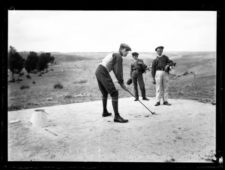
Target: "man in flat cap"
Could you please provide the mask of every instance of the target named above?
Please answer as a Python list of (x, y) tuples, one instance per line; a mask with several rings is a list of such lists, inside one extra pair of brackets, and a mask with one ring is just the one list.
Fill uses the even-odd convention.
[(143, 60), (142, 60), (138, 58), (139, 54), (140, 53), (134, 52), (133, 51), (132, 56), (134, 60), (135, 61), (131, 64), (130, 75), (130, 76), (132, 79), (133, 84), (134, 88), (135, 97), (135, 101), (137, 101), (139, 100), (138, 89), (138, 83), (141, 91), (141, 92), (143, 100), (149, 100), (146, 96), (145, 86), (143, 78), (143, 73), (146, 71), (147, 67), (144, 63)]
[(111, 116), (111, 113), (108, 112), (107, 107), (107, 101), (108, 95), (109, 93), (112, 99), (112, 104), (114, 112), (114, 122), (125, 123), (129, 121), (121, 117), (119, 112), (118, 109), (118, 95), (119, 97), (118, 91), (115, 87), (115, 86), (109, 73), (111, 71), (113, 71), (121, 87), (125, 90), (127, 90), (127, 88), (124, 83), (123, 74), (123, 58), (121, 57), (126, 57), (131, 49), (127, 44), (122, 43), (120, 46), (119, 51), (114, 53), (114, 52), (109, 54), (103, 59), (97, 68), (95, 73), (97, 80), (99, 88), (102, 94), (103, 112), (102, 117)]
[(165, 71), (165, 67), (172, 62), (166, 55), (163, 55), (163, 51), (164, 47), (162, 46), (158, 46), (155, 50), (157, 54), (157, 55), (156, 59), (153, 60), (152, 65), (152, 70), (153, 84), (156, 84), (156, 98), (157, 102), (156, 102), (155, 106), (159, 106), (161, 98), (162, 98), (164, 106), (165, 105), (171, 105), (168, 101), (168, 86), (169, 76), (167, 72)]

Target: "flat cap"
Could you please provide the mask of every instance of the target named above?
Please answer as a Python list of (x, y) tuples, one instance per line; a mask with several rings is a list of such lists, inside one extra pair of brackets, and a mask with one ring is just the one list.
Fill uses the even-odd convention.
[(163, 49), (165, 48), (163, 46), (159, 46), (155, 48), (155, 51), (158, 51), (156, 50), (160, 48)]
[(133, 51), (132, 56), (138, 56), (140, 54), (136, 52), (134, 52)]
[(126, 51), (131, 51), (131, 50), (130, 46), (124, 43), (121, 43), (120, 46), (120, 48), (126, 48), (128, 50)]

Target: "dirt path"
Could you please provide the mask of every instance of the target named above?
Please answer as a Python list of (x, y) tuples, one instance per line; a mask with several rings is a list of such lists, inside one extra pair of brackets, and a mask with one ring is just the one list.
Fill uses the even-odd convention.
[[(113, 117), (101, 118), (102, 106), (101, 101), (62, 105), (41, 108), (47, 112), (48, 123), (46, 127), (42, 128), (34, 128), (29, 121), (33, 113), (35, 113), (35, 109), (31, 109), (8, 112), (8, 116), (9, 122), (16, 120), (20, 120), (20, 122), (14, 123), (9, 123), (8, 140), (9, 161), (104, 161), (118, 161), (171, 162), (190, 162), (188, 161), (206, 162), (210, 160), (215, 152), (215, 106), (190, 100), (180, 100), (171, 99), (172, 106), (164, 106), (154, 107), (155, 100), (143, 101), (148, 107), (157, 112), (157, 115), (153, 116), (138, 102), (133, 102), (133, 98), (122, 98), (119, 103), (120, 112), (122, 116), (129, 119), (129, 123), (125, 124), (113, 123)], [(108, 101), (108, 108), (112, 113), (111, 101)]]

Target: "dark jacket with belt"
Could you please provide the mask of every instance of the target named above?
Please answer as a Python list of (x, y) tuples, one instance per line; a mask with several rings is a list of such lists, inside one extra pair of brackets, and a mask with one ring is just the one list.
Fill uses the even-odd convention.
[(147, 66), (144, 64), (143, 60), (139, 59), (138, 58), (136, 62), (135, 60), (131, 65), (130, 73), (130, 77), (132, 77), (132, 73), (135, 71), (137, 73), (142, 73), (146, 70)]
[(151, 71), (153, 79), (155, 79), (155, 75), (157, 70), (163, 70), (164, 72), (165, 68), (166, 65), (172, 63), (170, 62), (174, 62), (173, 61), (169, 59), (166, 55), (162, 55), (161, 57), (157, 56), (156, 59), (153, 60), (152, 65), (152, 69)]

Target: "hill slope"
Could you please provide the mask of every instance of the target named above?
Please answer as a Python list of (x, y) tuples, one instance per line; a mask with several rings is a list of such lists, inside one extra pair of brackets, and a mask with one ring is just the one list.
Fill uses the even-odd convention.
[[(40, 77), (36, 74), (31, 74), (32, 79), (27, 79), (25, 76), (21, 77), (24, 81), (13, 83), (8, 83), (8, 106), (9, 110), (13, 110), (46, 106), (71, 103), (83, 102), (97, 100), (101, 98), (95, 75), (95, 71), (101, 58), (95, 58), (96, 52), (91, 57), (91, 53), (85, 56), (80, 56), (81, 54), (75, 56), (71, 55), (66, 56), (59, 54), (55, 54), (57, 61), (57, 65), (50, 66), (50, 70), (52, 69), (55, 71), (50, 71)], [(182, 56), (179, 52), (177, 55), (181, 55), (180, 57), (174, 58), (174, 62), (176, 62), (175, 74), (179, 75), (188, 72), (194, 72), (196, 76), (189, 74), (185, 76), (182, 76), (176, 79), (172, 75), (170, 80), (169, 93), (170, 98), (175, 98), (192, 99), (204, 102), (211, 102), (215, 103), (216, 97), (216, 58), (215, 53), (184, 53)], [(155, 87), (152, 83), (152, 77), (150, 71), (144, 74), (147, 96), (155, 97)], [(127, 81), (130, 77), (130, 71), (131, 57), (128, 57), (123, 60), (124, 70), (124, 80)], [(131, 96), (129, 94), (120, 88), (114, 75), (110, 73), (116, 86), (119, 91), (120, 98)], [(153, 59), (143, 58), (146, 64), (150, 65)], [(61, 89), (55, 89), (53, 85), (60, 84), (64, 87)], [(133, 87), (131, 84), (128, 88), (133, 92)], [(24, 86), (30, 86), (26, 89), (20, 89)]]

